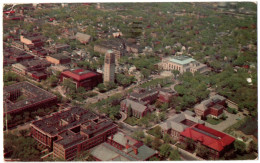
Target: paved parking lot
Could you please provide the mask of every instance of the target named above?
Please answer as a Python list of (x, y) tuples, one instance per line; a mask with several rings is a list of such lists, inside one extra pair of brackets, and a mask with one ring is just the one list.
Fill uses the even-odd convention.
[(236, 123), (238, 118), (239, 118), (243, 119), (244, 117), (243, 113), (242, 112), (236, 113), (238, 114), (233, 114), (229, 113), (226, 111), (224, 111), (225, 115), (229, 117), (224, 121), (223, 121), (216, 125), (213, 125), (206, 122), (206, 126), (210, 127), (211, 128), (215, 129), (219, 131), (223, 131), (230, 126)]

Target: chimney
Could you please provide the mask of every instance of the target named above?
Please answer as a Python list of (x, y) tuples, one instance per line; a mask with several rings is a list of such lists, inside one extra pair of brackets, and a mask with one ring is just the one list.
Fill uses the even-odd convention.
[(127, 138), (126, 146), (125, 147), (126, 149), (130, 148), (129, 141)]
[(133, 150), (136, 156), (138, 153), (138, 149), (137, 148), (133, 148)]

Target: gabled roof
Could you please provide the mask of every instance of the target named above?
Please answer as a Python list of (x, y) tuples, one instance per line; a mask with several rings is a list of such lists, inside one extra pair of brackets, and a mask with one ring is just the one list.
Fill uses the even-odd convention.
[(176, 114), (172, 117), (168, 119), (164, 123), (160, 124), (160, 126), (163, 130), (167, 130), (172, 129), (176, 131), (181, 132), (185, 130), (185, 129), (190, 126), (188, 126), (182, 123), (182, 121), (187, 120), (189, 120), (195, 123), (199, 123), (202, 124), (205, 122), (201, 120), (184, 113), (180, 113), (182, 114)]
[(144, 112), (146, 109), (148, 107), (140, 103), (129, 99), (126, 99), (121, 102), (124, 103), (127, 107), (131, 106), (132, 109), (137, 111), (140, 112)]
[(227, 146), (234, 142), (235, 138), (232, 137), (226, 134), (210, 128), (200, 124), (197, 124), (195, 125), (185, 129), (181, 134), (182, 136), (190, 138), (195, 141), (199, 141), (204, 145), (210, 148), (220, 152), (221, 151)]

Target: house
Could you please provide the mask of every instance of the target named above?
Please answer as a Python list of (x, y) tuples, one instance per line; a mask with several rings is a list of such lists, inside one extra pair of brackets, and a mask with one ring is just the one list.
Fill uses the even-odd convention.
[(233, 143), (236, 139), (226, 134), (200, 124), (196, 124), (192, 126), (187, 128), (182, 132), (180, 134), (180, 138), (179, 140), (181, 144), (191, 143), (192, 142), (187, 140), (192, 140), (195, 146), (203, 146), (207, 148), (209, 152), (209, 154), (208, 155), (214, 159), (218, 159), (219, 157), (223, 156), (223, 154), (233, 148)]
[(92, 155), (96, 161), (148, 161), (151, 157), (155, 156), (159, 153), (145, 145), (141, 142), (134, 139), (130, 137), (121, 131), (116, 132), (118, 133), (112, 135), (107, 138), (107, 141), (91, 149), (90, 150), (91, 157)]
[(168, 134), (176, 140), (178, 140), (180, 136), (180, 133), (184, 131), (187, 128), (194, 125), (195, 124), (204, 124), (204, 121), (203, 121), (199, 119), (194, 117), (195, 113), (189, 111), (187, 112), (183, 112), (179, 114), (175, 114), (174, 116), (169, 118), (164, 122), (160, 124), (160, 126), (162, 130), (163, 134)]
[(95, 72), (87, 70), (81, 69), (70, 69), (72, 70), (67, 70), (61, 73), (60, 77), (60, 81), (62, 82), (66, 79), (72, 79), (73, 83), (75, 83), (76, 87), (76, 88), (83, 87), (87, 89), (85, 90), (89, 90), (92, 89), (100, 83), (102, 83), (102, 74)]
[(89, 35), (78, 32), (77, 32), (75, 36), (77, 40), (81, 42), (82, 44), (86, 44), (90, 42), (91, 38), (91, 36)]
[(207, 116), (215, 118), (221, 118), (219, 117), (223, 116), (223, 112), (225, 108), (226, 102), (226, 98), (222, 96), (218, 95), (213, 95), (215, 96), (212, 96), (208, 99), (201, 102), (201, 103), (194, 106), (194, 110), (197, 116), (202, 118), (206, 118)]

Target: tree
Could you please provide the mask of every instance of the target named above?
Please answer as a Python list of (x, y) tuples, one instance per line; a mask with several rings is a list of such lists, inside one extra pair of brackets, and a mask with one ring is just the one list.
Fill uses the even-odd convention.
[(152, 145), (153, 140), (151, 136), (146, 136), (144, 140), (144, 142), (147, 146), (151, 147)]
[(148, 78), (150, 76), (151, 72), (151, 70), (147, 69), (142, 69), (141, 72), (143, 74), (144, 78)]
[(140, 141), (141, 140), (145, 137), (144, 132), (142, 131), (135, 131), (133, 135), (134, 138)]
[(106, 88), (104, 84), (103, 83), (99, 83), (101, 84), (97, 84), (99, 85), (97, 86), (99, 90), (99, 92), (103, 93), (104, 92), (106, 91)]
[(242, 154), (244, 153), (246, 149), (246, 145), (243, 141), (237, 140), (235, 140), (234, 145), (234, 147), (237, 153)]
[(48, 86), (53, 87), (57, 86), (58, 80), (58, 78), (56, 76), (52, 75), (46, 80)]
[(70, 90), (70, 92), (75, 92), (76, 90), (76, 86), (71, 79), (66, 79), (63, 81), (63, 85), (65, 88), (67, 93), (68, 90)]
[(177, 70), (172, 70), (173, 75), (174, 73), (174, 77), (176, 80), (177, 75), (181, 73)]
[(159, 120), (162, 121), (166, 120), (166, 113), (165, 112), (161, 112), (160, 114), (159, 112)]
[(169, 156), (172, 149), (170, 145), (168, 144), (164, 144), (162, 145), (161, 145), (159, 149), (160, 153), (161, 156), (165, 158), (167, 158)]
[(175, 149), (171, 151), (169, 157), (170, 160), (174, 160), (178, 161), (181, 160), (180, 154), (179, 154), (178, 150)]
[(160, 139), (156, 138), (155, 137), (152, 143), (152, 148), (157, 149), (155, 150), (159, 150), (159, 146), (160, 147), (162, 143), (161, 143)]
[(196, 149), (196, 153), (201, 157), (207, 159), (209, 156), (210, 152), (208, 148), (202, 145), (198, 145)]
[(164, 134), (163, 139), (164, 143), (171, 143), (171, 138), (169, 134)]
[(150, 158), (149, 161), (160, 161), (160, 159), (158, 157), (154, 156)]

